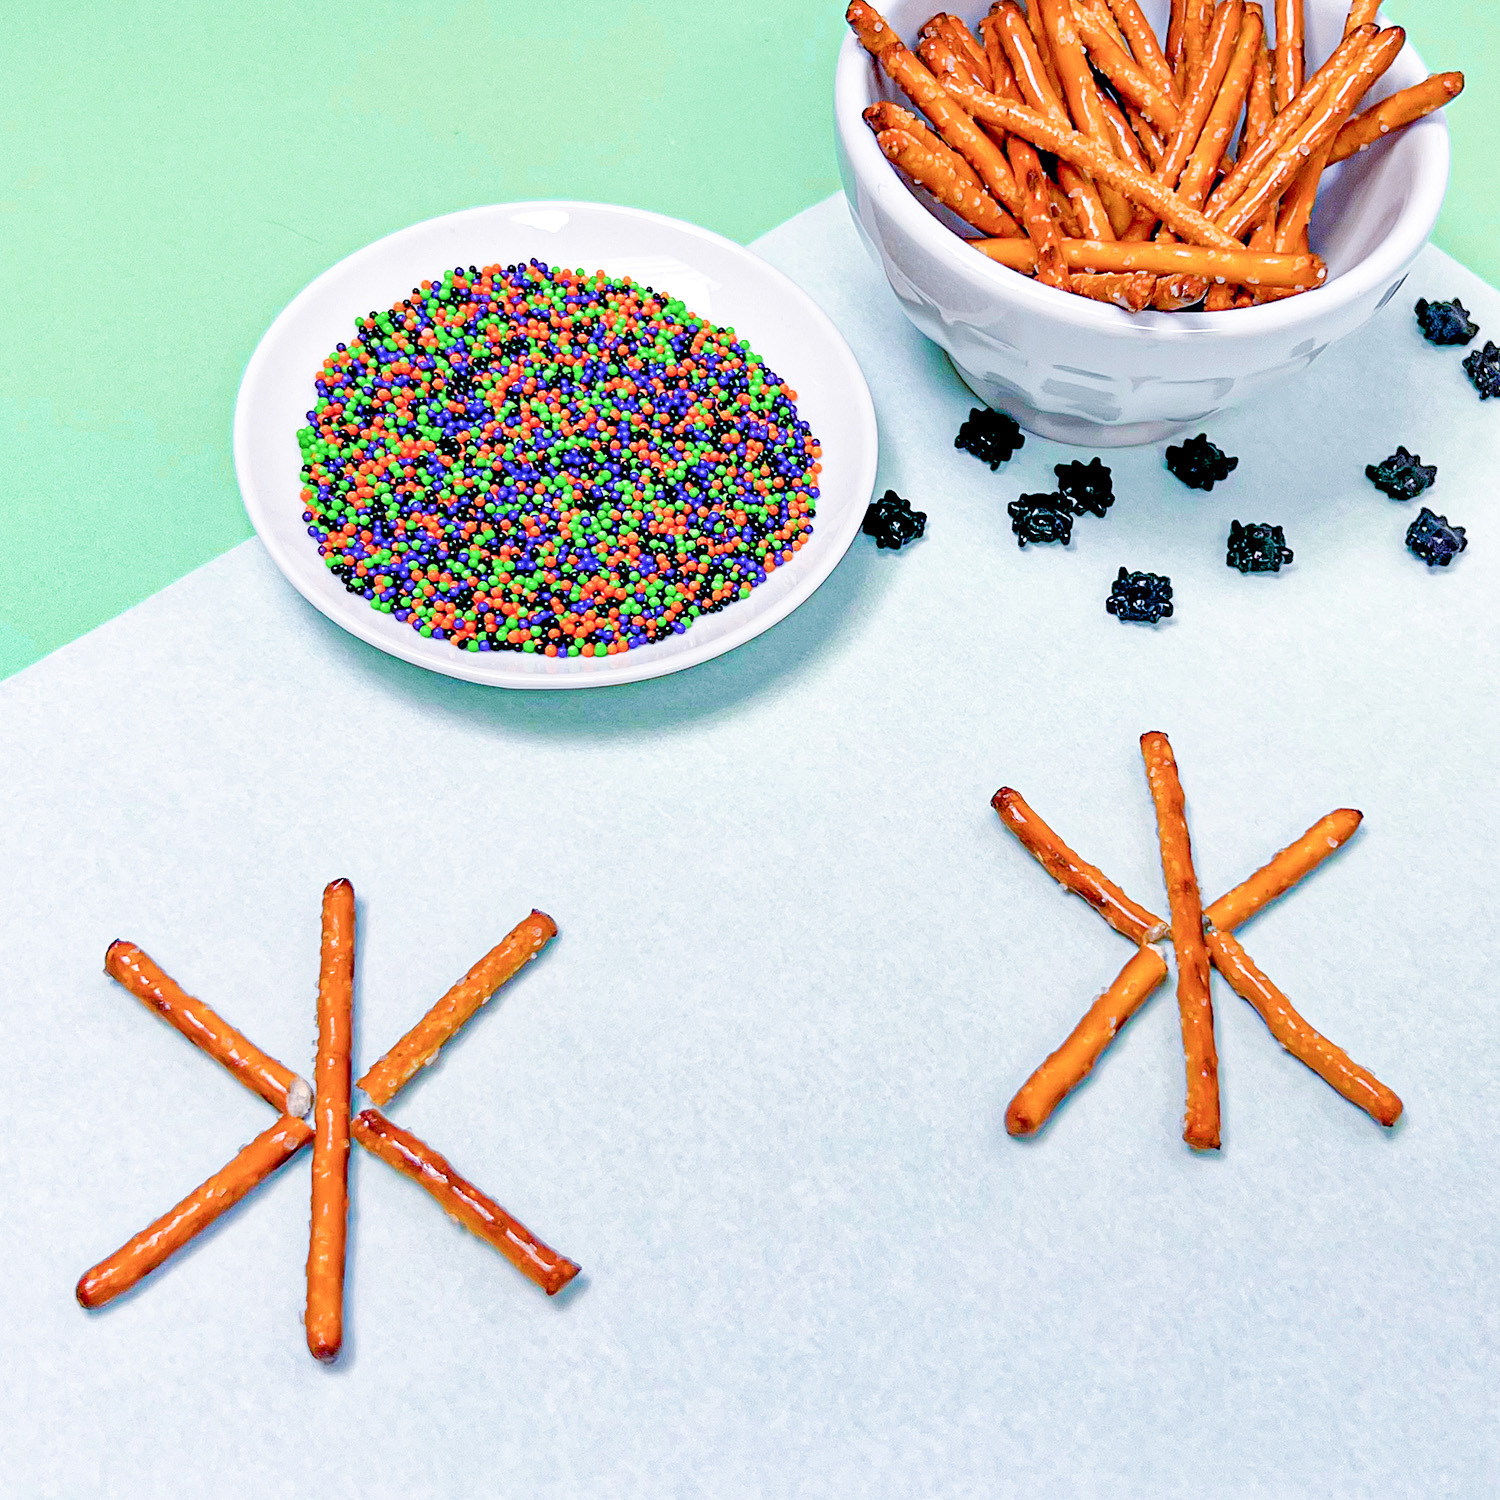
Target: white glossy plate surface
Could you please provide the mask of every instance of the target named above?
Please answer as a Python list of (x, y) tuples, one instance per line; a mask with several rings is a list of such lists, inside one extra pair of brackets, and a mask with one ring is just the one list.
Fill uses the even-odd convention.
[[(551, 200), (482, 207), (439, 217), (397, 232), (349, 256), (316, 279), (283, 310), (255, 349), (242, 381), (235, 412), (234, 453), (238, 482), (251, 522), (279, 569), (311, 604), (348, 632), (394, 656), (449, 676), (510, 688), (577, 688), (640, 680), (682, 670), (733, 649), (769, 628), (807, 599), (833, 570), (857, 532), (869, 500), (876, 468), (877, 432), (870, 396), (857, 362), (833, 324), (795, 284), (745, 248), (696, 226), (629, 207)], [(799, 412), (821, 444), (823, 470), (812, 536), (797, 556), (741, 600), (665, 641), (604, 658), (555, 659), (510, 652), (472, 653), (421, 635), (347, 590), (325, 567), (302, 519), (297, 433), (314, 398), (313, 377), (327, 353), (354, 333), (354, 319), (374, 307), (388, 307), (418, 282), (458, 265), (516, 262), (530, 258), (636, 280), (679, 297), (699, 316), (735, 330), (796, 393)]]

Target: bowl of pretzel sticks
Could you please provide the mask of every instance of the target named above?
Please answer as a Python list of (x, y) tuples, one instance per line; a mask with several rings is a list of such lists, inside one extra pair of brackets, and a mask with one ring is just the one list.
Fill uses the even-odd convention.
[(835, 80), (835, 120), (841, 175), (857, 228), (912, 324), (946, 351), (960, 376), (980, 398), (1047, 438), (1097, 447), (1155, 443), (1292, 377), (1390, 301), (1431, 233), (1446, 191), (1450, 148), (1441, 109), (1463, 89), (1462, 73), (1430, 75), (1399, 27), (1382, 27), (1370, 0), (999, 0), (988, 9), (931, 15), (924, 0), (853, 1)]

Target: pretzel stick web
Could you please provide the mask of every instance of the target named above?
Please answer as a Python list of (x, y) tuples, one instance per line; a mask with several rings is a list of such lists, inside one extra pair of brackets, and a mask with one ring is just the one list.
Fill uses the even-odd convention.
[(1167, 963), (1152, 946), (1142, 946), (1098, 998), (1062, 1045), (1037, 1068), (1011, 1101), (1006, 1113), (1006, 1129), (1011, 1136), (1028, 1136), (1040, 1129), (1064, 1098), (1089, 1076), (1095, 1063), (1124, 1026), (1167, 976)]
[(501, 1206), (456, 1172), (449, 1162), (420, 1139), (392, 1123), (376, 1110), (366, 1109), (352, 1121), (353, 1136), (366, 1150), (423, 1188), (457, 1222), (491, 1246), (551, 1297), (578, 1274), (581, 1267), (546, 1246)]
[(231, 1162), (214, 1174), (168, 1212), (82, 1276), (75, 1289), (78, 1302), (87, 1309), (96, 1309), (123, 1294), (148, 1276), (293, 1157), (312, 1139), (313, 1131), (302, 1119), (285, 1115), (238, 1152)]
[(446, 1045), (495, 993), (535, 959), (557, 934), (556, 923), (545, 913), (533, 909), (505, 938), (480, 960), (359, 1080), (358, 1086), (378, 1104), (385, 1105), (423, 1068), (435, 1061), (442, 1047)]
[(1431, 76), (1422, 83), (1397, 92), (1347, 122), (1335, 137), (1329, 160), (1333, 164), (1365, 150), (1378, 141), (1444, 106), (1462, 92), (1465, 82), (1463, 72), (1448, 72)]
[(118, 939), (106, 950), (105, 972), (280, 1113), (304, 1116), (313, 1101), (310, 1084), (251, 1042), (203, 1002), (187, 994), (152, 959), (134, 944)]
[(347, 1193), (356, 905), (352, 885), (341, 878), (324, 888), (321, 957), (317, 1008), (318, 1024), (310, 1228), (305, 1329), (309, 1351), (321, 1361), (333, 1361), (341, 1349), (348, 1197)]
[(1178, 971), (1178, 995), (1187, 1077), (1187, 1098), (1183, 1138), (1196, 1149), (1217, 1149), (1220, 1144), (1218, 1081), (1208, 958), (1203, 931), (1203, 915), (1187, 826), (1184, 799), (1176, 764), (1166, 735), (1149, 731), (1140, 741), (1157, 818), (1162, 864), (1168, 896)]

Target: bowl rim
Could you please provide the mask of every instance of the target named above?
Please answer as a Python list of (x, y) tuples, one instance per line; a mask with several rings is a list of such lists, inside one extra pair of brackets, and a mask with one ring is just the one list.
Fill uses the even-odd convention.
[[(1446, 193), (1451, 157), (1448, 127), (1441, 108), (1409, 126), (1403, 134), (1414, 137), (1422, 154), (1412, 175), (1413, 188), (1391, 228), (1370, 254), (1320, 287), (1295, 297), (1224, 312), (1164, 313), (1149, 310), (1135, 314), (1040, 283), (965, 247), (965, 242), (937, 218), (913, 194), (881, 152), (861, 113), (873, 101), (869, 70), (877, 66), (852, 32), (846, 32), (836, 62), (834, 97), (835, 131), (859, 188), (877, 196), (882, 209), (927, 252), (942, 257), (973, 282), (1017, 304), (1026, 313), (1085, 327), (1100, 334), (1140, 339), (1207, 336), (1253, 338), (1285, 332), (1335, 316), (1405, 270), (1431, 236)], [(1428, 76), (1428, 70), (1409, 40), (1385, 78), (1404, 88)]]

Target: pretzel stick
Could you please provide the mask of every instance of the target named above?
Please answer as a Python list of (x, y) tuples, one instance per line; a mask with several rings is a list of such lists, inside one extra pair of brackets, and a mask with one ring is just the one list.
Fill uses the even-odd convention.
[(1341, 128), (1334, 140), (1329, 162), (1337, 162), (1368, 149), (1373, 143), (1436, 110), (1458, 96), (1464, 86), (1463, 72), (1448, 72), (1431, 76), (1422, 83), (1397, 92), (1352, 119)]
[(1075, 289), (1067, 268), (1057, 216), (1049, 194), (1049, 180), (1034, 147), (1018, 137), (1010, 136), (1007, 143), (1007, 153), (1022, 191), (1023, 225), (1035, 252), (1036, 276), (1039, 281), (1065, 291)]
[(1064, 89), (1051, 50), (1051, 42), (1040, 7), (1034, 0), (1028, 0), (1024, 17), (1054, 95), (1061, 100), (1064, 96)]
[(1118, 160), (1100, 144), (1078, 132), (1068, 132), (1028, 107), (1010, 104), (955, 80), (948, 85), (949, 94), (975, 117), (1024, 137), (1040, 150), (1047, 150), (1089, 173), (1100, 184), (1107, 184), (1129, 201), (1150, 209), (1169, 227), (1192, 243), (1223, 249), (1242, 249), (1240, 242), (1185, 204), (1157, 179), (1141, 173)]
[(1134, 902), (1099, 870), (1082, 859), (1033, 811), (1017, 791), (1004, 786), (992, 796), (992, 803), (1002, 822), (1055, 880), (1090, 904), (1113, 929), (1139, 946), (1164, 937), (1166, 929), (1162, 920)]
[[(1157, 275), (1192, 275), (1230, 284), (1314, 289), (1326, 280), (1326, 267), (1316, 255), (1260, 254), (1239, 245), (1228, 251), (1168, 242), (1127, 243), (1064, 239), (1061, 246), (1069, 271), (1147, 271)], [(1034, 250), (1028, 241), (1012, 239), (979, 239), (967, 243), (997, 263), (1022, 272), (1030, 272), (1035, 266)]]
[[(1072, 120), (1078, 131), (1113, 159), (1114, 149), (1105, 119), (1102, 102), (1077, 30), (1071, 0), (1031, 0), (1032, 9), (1040, 12), (1050, 46), (1052, 59), (1058, 75)], [(1116, 235), (1122, 234), (1134, 218), (1131, 208), (1114, 184), (1103, 181), (1095, 174), (1097, 187)]]
[(1303, 126), (1280, 151), (1275, 154), (1241, 196), (1219, 214), (1217, 225), (1236, 237), (1250, 229), (1282, 193), (1307, 160), (1332, 141), (1361, 98), (1391, 64), (1404, 45), (1405, 35), (1401, 28), (1389, 28), (1371, 42), (1353, 71), (1341, 82), (1330, 87)]
[(1135, 107), (1152, 124), (1168, 132), (1176, 128), (1178, 108), (1171, 96), (1159, 86), (1118, 47), (1091, 12), (1081, 8), (1075, 12), (1078, 33), (1094, 65), (1104, 74), (1121, 98)]
[(1105, 0), (1125, 38), (1136, 61), (1161, 90), (1176, 104), (1181, 104), (1181, 97), (1170, 65), (1157, 39), (1155, 32), (1141, 10), (1136, 0)]
[[(932, 157), (938, 168), (947, 169), (936, 173), (939, 187), (957, 186), (961, 197), (983, 195), (973, 200), (981, 205), (981, 212), (993, 221), (1009, 226), (999, 231), (1002, 235), (1015, 233), (1014, 222), (980, 184), (965, 160), (949, 147), (916, 115), (891, 101), (878, 101), (863, 111), (863, 117), (878, 139), (886, 131), (901, 132)], [(941, 198), (941, 192), (924, 180), (921, 185)], [(954, 207), (954, 211), (973, 224), (963, 209)], [(896, 166), (902, 166), (886, 153)]]
[[(1013, 0), (1002, 0), (986, 19), (999, 39), (1025, 102), (1064, 129), (1071, 124), (1063, 107), (1060, 92), (1055, 92), (1025, 16)], [(1114, 240), (1115, 234), (1102, 200), (1090, 177), (1067, 162), (1058, 162), (1058, 179), (1086, 236), (1094, 240)]]
[(366, 1109), (355, 1116), (351, 1127), (354, 1138), (373, 1155), (423, 1188), (457, 1222), (494, 1248), (551, 1297), (578, 1274), (581, 1267), (547, 1247), (497, 1203), (457, 1173), (450, 1163), (423, 1141), (389, 1121), (376, 1110)]
[(1015, 233), (1014, 221), (978, 184), (960, 177), (947, 162), (935, 156), (904, 130), (890, 129), (877, 133), (877, 141), (882, 152), (891, 163), (967, 223), (987, 235), (1004, 236)]
[(1221, 931), (1234, 931), (1300, 881), (1352, 837), (1362, 821), (1362, 813), (1353, 809), (1338, 809), (1321, 819), (1252, 875), (1211, 904), (1204, 913), (1207, 922)]
[(1151, 305), (1156, 291), (1157, 277), (1148, 273), (1115, 272), (1111, 273), (1079, 273), (1070, 278), (1073, 291), (1093, 300), (1109, 303), (1131, 313), (1141, 312)]
[(1156, 311), (1175, 312), (1194, 305), (1203, 300), (1206, 293), (1219, 287), (1220, 283), (1214, 283), (1212, 289), (1206, 278), (1179, 274), (1158, 276), (1151, 304)]
[(106, 951), (104, 971), (280, 1113), (304, 1116), (313, 1101), (309, 1083), (260, 1049), (203, 1002), (188, 995), (135, 944), (117, 940)]
[(994, 84), (985, 50), (959, 16), (941, 12), (925, 25), (930, 26), (936, 23), (937, 34), (943, 37), (954, 50), (964, 57), (977, 82), (983, 87), (993, 89)]
[(1363, 28), (1346, 38), (1285, 110), (1275, 115), (1268, 129), (1256, 139), (1225, 178), (1211, 193), (1205, 207), (1205, 214), (1215, 216), (1235, 200), (1276, 153), (1291, 139), (1310, 116), (1326, 86), (1345, 77), (1356, 64), (1366, 45), (1377, 34), (1374, 29)]
[(327, 885), (323, 895), (321, 957), (317, 1009), (318, 1021), (310, 1234), (307, 1268), (306, 1337), (310, 1352), (321, 1361), (335, 1360), (342, 1344), (342, 1309), (348, 1198), (347, 1193), (355, 935), (355, 905), (352, 884), (342, 878)]
[(157, 1268), (299, 1152), (313, 1137), (313, 1129), (300, 1119), (285, 1114), (247, 1145), (226, 1165), (155, 1222), (129, 1240), (119, 1250), (84, 1273), (76, 1287), (76, 1299), (86, 1309), (98, 1308), (129, 1290)]
[[(1235, 286), (1225, 283), (1217, 283), (1209, 288), (1204, 304), (1204, 312), (1215, 312), (1228, 310), (1241, 305), (1238, 298), (1241, 293)], [(1243, 305), (1248, 306), (1253, 304), (1253, 296), (1244, 292), (1246, 299)]]
[(1302, 88), (1305, 77), (1305, 18), (1302, 0), (1274, 0), (1275, 28), (1274, 63), (1275, 106), (1279, 110), (1284, 109)]
[(1377, 22), (1380, 0), (1353, 0), (1345, 25), (1344, 33), (1346, 37), (1361, 26)]
[(1245, 120), (1238, 156), (1243, 157), (1248, 149), (1256, 144), (1270, 128), (1275, 117), (1274, 96), (1270, 55), (1266, 47), (1263, 29), (1261, 45), (1256, 57), (1246, 104)]
[(420, 1069), (434, 1062), (439, 1052), (498, 990), (538, 956), (557, 933), (557, 927), (549, 915), (535, 910), (479, 961), (359, 1080), (358, 1086), (379, 1105), (387, 1104)]
[(1168, 975), (1167, 964), (1157, 950), (1149, 945), (1139, 948), (1109, 987), (1099, 996), (1062, 1045), (1035, 1070), (1010, 1102), (1005, 1115), (1006, 1131), (1013, 1136), (1032, 1136), (1047, 1120), (1064, 1098), (1090, 1074), (1095, 1063), (1127, 1022)]
[(1125, 106), (1125, 114), (1133, 133), (1146, 153), (1152, 172), (1158, 171), (1166, 156), (1166, 148), (1165, 143), (1152, 126), (1131, 107)]
[(1202, 906), (1193, 865), (1182, 790), (1169, 741), (1161, 732), (1149, 732), (1141, 737), (1141, 747), (1157, 817), (1163, 871), (1167, 889), (1178, 972), (1178, 996), (1188, 1086), (1183, 1139), (1197, 1149), (1218, 1149), (1220, 1142), (1218, 1083), (1208, 956), (1204, 939)]
[[(1155, 170), (1155, 162), (1148, 158), (1141, 141), (1120, 107), (1110, 95), (1104, 94), (1101, 100), (1116, 155), (1143, 174), (1149, 176)], [(1136, 208), (1131, 223), (1122, 239), (1129, 240), (1137, 224), (1146, 225), (1154, 222), (1155, 217), (1148, 209)], [(1138, 120), (1143, 129), (1151, 129), (1144, 120)]]
[(1216, 967), (1233, 989), (1260, 1015), (1277, 1041), (1345, 1098), (1363, 1109), (1382, 1126), (1392, 1126), (1402, 1113), (1402, 1103), (1397, 1095), (1306, 1022), (1274, 984), (1257, 967), (1234, 938), (1225, 933), (1210, 931), (1206, 940)]
[(1232, 132), (1248, 94), (1256, 57), (1261, 49), (1262, 19), (1247, 8), (1233, 53), (1215, 100), (1177, 186), (1180, 197), (1196, 208), (1201, 206), (1223, 159)]
[(1182, 84), (1185, 67), (1185, 44), (1188, 0), (1171, 0), (1166, 44), (1164, 52), (1178, 86), (1179, 98), (1182, 94)]
[(930, 120), (939, 135), (971, 165), (989, 192), (1016, 218), (1020, 213), (1019, 193), (1005, 156), (998, 147), (958, 106), (917, 57), (905, 48), (883, 17), (864, 0), (851, 0), (845, 17), (863, 46), (877, 58), (884, 70)]
[(1178, 80), (1185, 91), (1193, 76), (1201, 65), (1214, 10), (1212, 0), (1187, 0), (1187, 6), (1183, 37), (1183, 71)]

